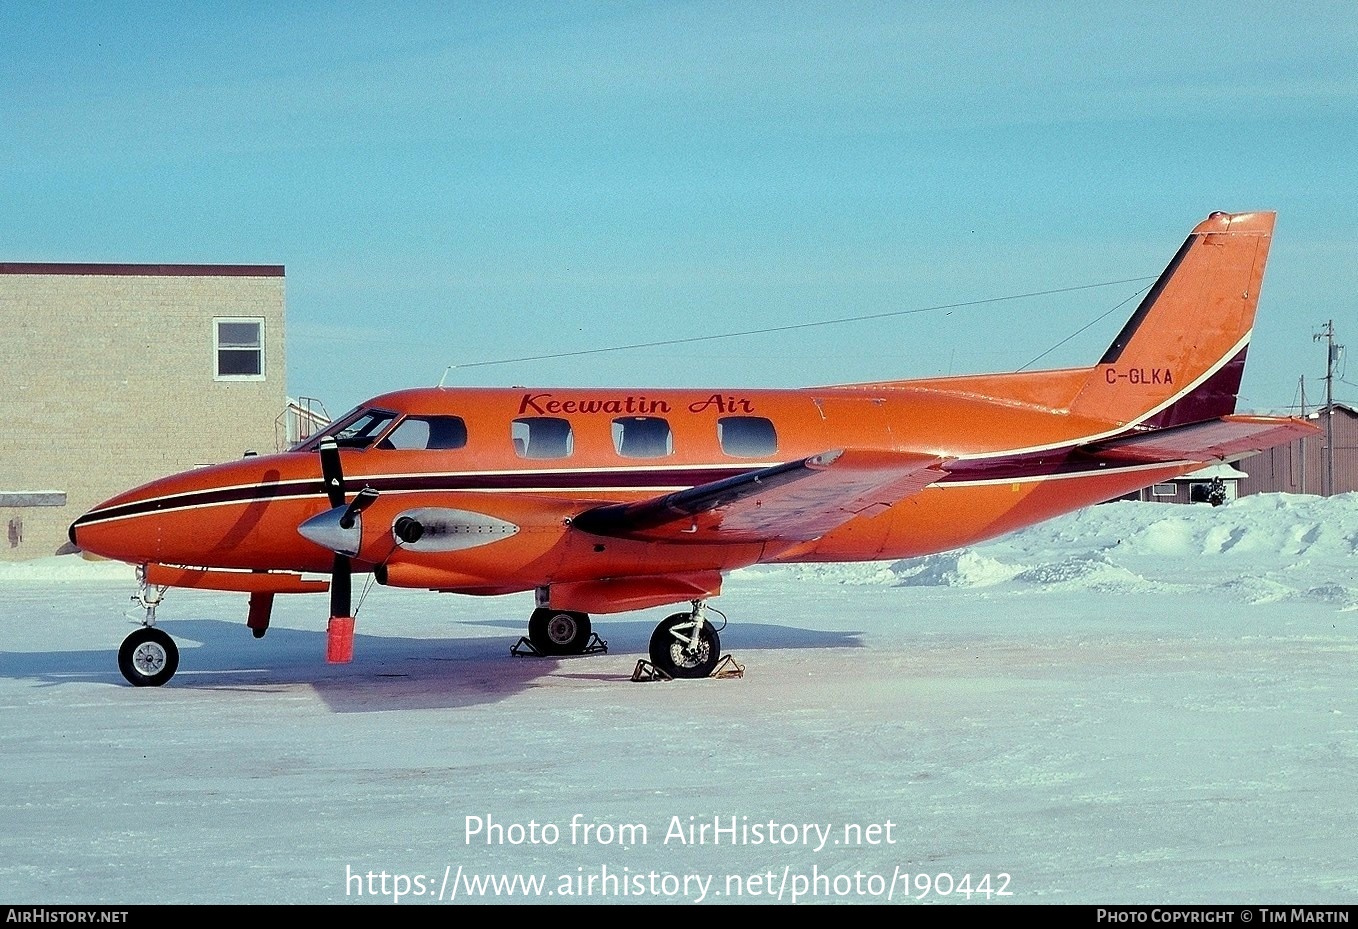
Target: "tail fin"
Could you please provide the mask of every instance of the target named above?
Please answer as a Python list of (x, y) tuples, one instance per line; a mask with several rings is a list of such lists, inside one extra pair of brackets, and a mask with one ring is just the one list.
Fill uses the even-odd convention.
[(1196, 227), (1087, 378), (1071, 406), (1071, 411), (1123, 424), (1141, 424), (1158, 428), (1202, 421), (1233, 413), (1275, 220), (1274, 212), (1229, 214), (1214, 213)]

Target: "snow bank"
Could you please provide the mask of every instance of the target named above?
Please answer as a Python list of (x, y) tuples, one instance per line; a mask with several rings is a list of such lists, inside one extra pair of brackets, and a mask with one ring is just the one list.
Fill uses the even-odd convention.
[[(1244, 498), (1218, 508), (1123, 501), (1089, 508), (984, 544), (945, 553), (891, 563), (886, 577), (880, 571), (860, 572), (860, 578), (902, 586), (989, 587), (1001, 584), (1026, 585), (1047, 589), (1143, 592), (1206, 589), (1238, 602), (1269, 603), (1290, 599), (1333, 603), (1345, 609), (1358, 608), (1358, 587), (1352, 584), (1358, 559), (1358, 493), (1326, 498), (1265, 493)], [(1307, 581), (1296, 576), (1303, 566)], [(1317, 572), (1326, 581), (1316, 585)]]
[(999, 584), (1010, 580), (1024, 571), (1022, 567), (1009, 564), (983, 554), (975, 549), (969, 548), (895, 562), (890, 569), (894, 582), (903, 586), (983, 587)]
[(1106, 548), (1116, 545), (1130, 553), (1148, 555), (1287, 555), (1352, 556), (1358, 547), (1358, 494), (1346, 494), (1328, 498), (1283, 494), (1257, 494), (1221, 506), (1156, 504), (1122, 501), (1089, 508), (1015, 534), (1006, 540), (1028, 550), (1042, 550), (1074, 543)]

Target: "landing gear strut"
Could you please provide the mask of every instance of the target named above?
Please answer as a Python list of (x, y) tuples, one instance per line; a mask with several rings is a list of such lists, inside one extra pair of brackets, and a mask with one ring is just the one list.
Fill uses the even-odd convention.
[(690, 612), (673, 614), (661, 622), (652, 634), (649, 647), (651, 662), (670, 676), (676, 678), (704, 678), (710, 675), (720, 661), (720, 640), (717, 630), (706, 618), (706, 601), (694, 600)]
[(177, 670), (179, 655), (177, 646), (169, 635), (154, 627), (156, 609), (163, 597), (167, 587), (148, 585), (144, 568), (138, 568), (139, 593), (131, 598), (146, 610), (142, 626), (130, 634), (120, 646), (118, 660), (120, 670), (126, 680), (134, 686), (160, 686), (167, 682)]

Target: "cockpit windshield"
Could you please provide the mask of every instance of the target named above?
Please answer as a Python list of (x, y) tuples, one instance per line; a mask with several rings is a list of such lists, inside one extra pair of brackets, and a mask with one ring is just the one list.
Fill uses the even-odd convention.
[(397, 414), (386, 410), (358, 408), (323, 428), (310, 438), (296, 446), (294, 450), (303, 451), (315, 450), (325, 436), (333, 437), (337, 445), (342, 448), (368, 448), (395, 418)]

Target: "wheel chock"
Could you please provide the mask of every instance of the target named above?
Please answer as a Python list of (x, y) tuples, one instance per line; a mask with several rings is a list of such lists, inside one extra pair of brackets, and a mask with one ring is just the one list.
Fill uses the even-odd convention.
[[(670, 681), (675, 679), (662, 669), (645, 659), (639, 659), (631, 676), (632, 682)], [(708, 676), (711, 679), (743, 678), (745, 668), (734, 660), (732, 654), (727, 654), (721, 659)]]
[(638, 659), (631, 678), (632, 682), (673, 681), (673, 677), (646, 659)]
[(599, 636), (597, 632), (592, 632), (589, 641), (578, 655), (567, 655), (549, 656), (540, 651), (527, 637), (521, 637), (510, 649), (510, 654), (515, 657), (552, 657), (565, 658), (604, 653), (608, 652), (608, 643)]
[(743, 678), (745, 668), (734, 660), (732, 655), (728, 653), (719, 662), (708, 677), (715, 679)]
[(510, 651), (511, 656), (518, 657), (545, 657), (527, 637), (521, 637), (518, 642), (511, 646)]

